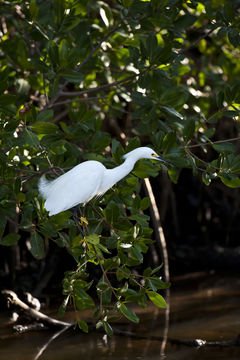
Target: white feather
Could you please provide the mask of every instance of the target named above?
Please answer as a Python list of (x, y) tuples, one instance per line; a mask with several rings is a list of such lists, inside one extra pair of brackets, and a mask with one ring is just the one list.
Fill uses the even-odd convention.
[(44, 175), (40, 178), (39, 185), (39, 191), (43, 198), (46, 200), (44, 205), (50, 216), (71, 208), (79, 204), (85, 204), (93, 198), (93, 197), (102, 195), (115, 184), (129, 173), (133, 168), (135, 164), (139, 159), (144, 158), (153, 159), (161, 161), (167, 161), (157, 156), (157, 155), (152, 149), (145, 147), (141, 147), (131, 151), (124, 156), (124, 163), (112, 169), (106, 169), (103, 164), (97, 161), (86, 161), (76, 166), (71, 170), (52, 181), (48, 181)]

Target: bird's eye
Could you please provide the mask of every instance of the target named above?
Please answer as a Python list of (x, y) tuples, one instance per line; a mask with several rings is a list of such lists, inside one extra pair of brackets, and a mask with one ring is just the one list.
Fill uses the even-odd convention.
[(154, 153), (152, 153), (151, 155), (152, 157), (156, 157), (158, 156)]

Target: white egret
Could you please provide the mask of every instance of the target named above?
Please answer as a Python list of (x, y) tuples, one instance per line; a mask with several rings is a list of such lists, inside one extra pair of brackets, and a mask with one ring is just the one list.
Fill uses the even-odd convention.
[(45, 174), (40, 178), (39, 185), (39, 191), (43, 198), (46, 200), (44, 206), (51, 216), (71, 208), (79, 204), (85, 204), (90, 201), (93, 197), (102, 195), (120, 180), (132, 171), (136, 162), (141, 158), (152, 159), (173, 164), (169, 161), (164, 159), (149, 147), (140, 147), (133, 150), (123, 156), (125, 160), (122, 164), (112, 169), (108, 169), (100, 162), (91, 160), (81, 163), (73, 168), (69, 171), (54, 180), (50, 181), (46, 179)]

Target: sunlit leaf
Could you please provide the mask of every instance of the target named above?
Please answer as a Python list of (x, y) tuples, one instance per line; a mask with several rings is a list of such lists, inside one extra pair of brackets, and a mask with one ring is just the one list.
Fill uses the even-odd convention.
[(159, 294), (153, 291), (147, 291), (147, 295), (148, 297), (152, 302), (154, 304), (160, 308), (167, 308), (167, 305), (163, 297)]

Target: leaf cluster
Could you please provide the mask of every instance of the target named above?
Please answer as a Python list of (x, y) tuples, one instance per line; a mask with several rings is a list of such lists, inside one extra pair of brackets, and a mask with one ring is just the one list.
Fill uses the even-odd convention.
[[(110, 335), (112, 314), (119, 313), (135, 323), (139, 319), (127, 304), (134, 301), (145, 307), (148, 299), (159, 307), (167, 307), (158, 291), (168, 286), (149, 268), (144, 271), (143, 259), (152, 241), (152, 232), (146, 210), (150, 205), (149, 199), (140, 196), (141, 178), (157, 176), (160, 170), (166, 171), (165, 166), (142, 160), (136, 164), (134, 171), (101, 199), (87, 208), (81, 222), (87, 234), (82, 238), (69, 210), (49, 218), (37, 190), (38, 177), (44, 173), (53, 178), (83, 161), (92, 159), (100, 161), (109, 168), (122, 163), (122, 154), (139, 146), (149, 144), (177, 166), (168, 168), (169, 179), (177, 183), (181, 167), (191, 169), (195, 177), (200, 174), (204, 184), (208, 186), (215, 180), (233, 189), (240, 186), (240, 158), (236, 142), (217, 138), (217, 129), (224, 124), (239, 139), (240, 73), (240, 30), (238, 1), (178, 0), (148, 1), (137, 0), (99, 1), (52, 0), (44, 1), (31, 0), (27, 1), (2, 1), (0, 7), (3, 18), (0, 39), (0, 129), (1, 133), (0, 162), (1, 185), (0, 192), (0, 223), (1, 245), (8, 246), (16, 244), (22, 239), (28, 242), (30, 251), (37, 260), (45, 257), (45, 244), (48, 239), (64, 249), (75, 259), (77, 270), (66, 274), (62, 285), (66, 298), (61, 308), (62, 313), (71, 300), (78, 310), (94, 309), (96, 321)], [(101, 275), (96, 279), (88, 274), (89, 267), (100, 270)], [(8, 232), (8, 222), (16, 224), (17, 233)], [(87, 324), (79, 319), (78, 324), (83, 331), (87, 331)]]

